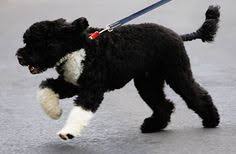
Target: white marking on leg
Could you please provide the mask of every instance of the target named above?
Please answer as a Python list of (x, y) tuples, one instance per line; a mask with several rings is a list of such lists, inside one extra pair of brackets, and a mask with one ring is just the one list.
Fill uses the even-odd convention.
[(88, 125), (89, 122), (93, 115), (94, 114), (90, 111), (85, 110), (81, 107), (77, 106), (75, 106), (71, 111), (68, 117), (67, 121), (65, 125), (62, 129), (62, 130), (57, 133), (61, 138), (65, 139), (69, 139), (68, 136), (68, 135), (72, 135), (74, 137), (79, 136), (84, 127)]
[(59, 105), (59, 95), (55, 93), (52, 89), (48, 88), (42, 88), (44, 89), (40, 89), (37, 94), (37, 99), (40, 103), (44, 111), (47, 115), (53, 119), (59, 119), (62, 113), (62, 111)]

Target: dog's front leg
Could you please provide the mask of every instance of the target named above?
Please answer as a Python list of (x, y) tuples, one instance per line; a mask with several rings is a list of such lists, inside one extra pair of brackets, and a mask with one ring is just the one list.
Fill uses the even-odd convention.
[(59, 99), (67, 98), (72, 97), (78, 92), (78, 88), (75, 86), (65, 81), (61, 78), (55, 79), (50, 78), (42, 82), (39, 87), (41, 87), (40, 88), (37, 94), (37, 99), (40, 103), (43, 109), (47, 115), (53, 119), (59, 119), (62, 113), (62, 110), (59, 105)]
[(58, 133), (59, 137), (64, 140), (71, 139), (75, 137), (80, 135), (84, 127), (87, 126), (90, 120), (93, 116), (93, 115), (99, 106), (103, 99), (103, 93), (101, 92), (81, 92), (83, 93), (79, 93), (79, 97), (75, 100), (75, 105), (71, 111), (69, 115), (65, 125)]

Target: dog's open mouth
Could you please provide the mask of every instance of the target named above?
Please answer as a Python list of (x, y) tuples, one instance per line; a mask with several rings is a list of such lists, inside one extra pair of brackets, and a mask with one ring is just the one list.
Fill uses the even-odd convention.
[(29, 65), (28, 67), (31, 74), (38, 74), (43, 72), (44, 70), (45, 72), (45, 69), (41, 69), (41, 68)]

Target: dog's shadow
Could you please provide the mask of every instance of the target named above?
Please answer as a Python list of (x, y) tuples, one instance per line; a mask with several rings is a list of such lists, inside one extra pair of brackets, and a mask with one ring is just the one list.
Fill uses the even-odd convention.
[[(152, 138), (166, 138), (164, 137), (169, 136), (174, 132), (171, 130), (164, 130), (157, 133), (149, 134), (142, 134), (138, 132), (134, 133), (135, 132), (129, 132), (125, 133), (121, 136), (108, 135), (104, 137), (99, 137), (92, 139), (89, 137), (90, 138), (86, 138), (76, 139), (68, 141), (63, 141), (59, 139), (58, 140), (50, 141), (38, 146), (35, 150), (40, 152), (43, 153), (56, 153), (58, 154), (63, 153), (82, 154), (101, 153), (98, 151), (104, 151), (103, 146), (107, 146), (111, 148), (116, 146), (116, 144), (120, 146), (124, 146), (125, 144), (124, 145), (125, 142), (129, 144), (137, 144), (138, 142), (142, 142), (150, 144), (157, 144), (160, 142), (159, 141), (151, 139)], [(101, 149), (96, 149), (100, 147)], [(135, 141), (137, 142), (132, 142)]]
[(92, 136), (95, 138), (91, 138), (91, 136), (83, 137), (82, 138), (69, 141), (64, 141), (56, 140), (52, 142), (49, 141), (38, 147), (40, 152), (47, 153), (74, 153), (78, 154), (97, 153), (103, 153), (106, 151), (114, 151), (118, 150), (118, 151), (122, 150), (126, 151), (130, 147), (141, 148), (143, 147), (139, 145), (147, 145), (151, 147), (160, 148), (159, 146), (167, 144), (175, 145), (176, 144), (180, 146), (188, 141), (189, 137), (194, 137), (196, 142), (201, 141), (204, 136), (210, 136), (215, 134), (221, 132), (221, 129), (214, 129), (192, 128), (184, 128), (186, 129), (165, 130), (157, 133), (147, 134), (142, 134), (138, 132), (125, 132), (121, 135), (108, 134), (105, 136)]
[(90, 151), (90, 149), (87, 149), (82, 147), (78, 144), (74, 145), (76, 144), (71, 144), (71, 141), (67, 142), (57, 140), (59, 141), (55, 142), (52, 142), (46, 143), (42, 145), (37, 148), (41, 153), (55, 153), (59, 154), (64, 153), (77, 154), (94, 153), (94, 151)]

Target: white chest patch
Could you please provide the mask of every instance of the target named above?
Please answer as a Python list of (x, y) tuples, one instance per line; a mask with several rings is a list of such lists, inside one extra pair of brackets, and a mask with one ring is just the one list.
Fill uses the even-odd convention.
[(77, 85), (77, 81), (82, 73), (83, 71), (83, 66), (84, 68), (82, 61), (84, 61), (86, 56), (86, 54), (84, 50), (80, 50), (71, 53), (65, 56), (63, 59), (67, 61), (65, 63), (63, 66), (64, 73), (63, 71), (64, 80), (71, 83), (75, 85)]

